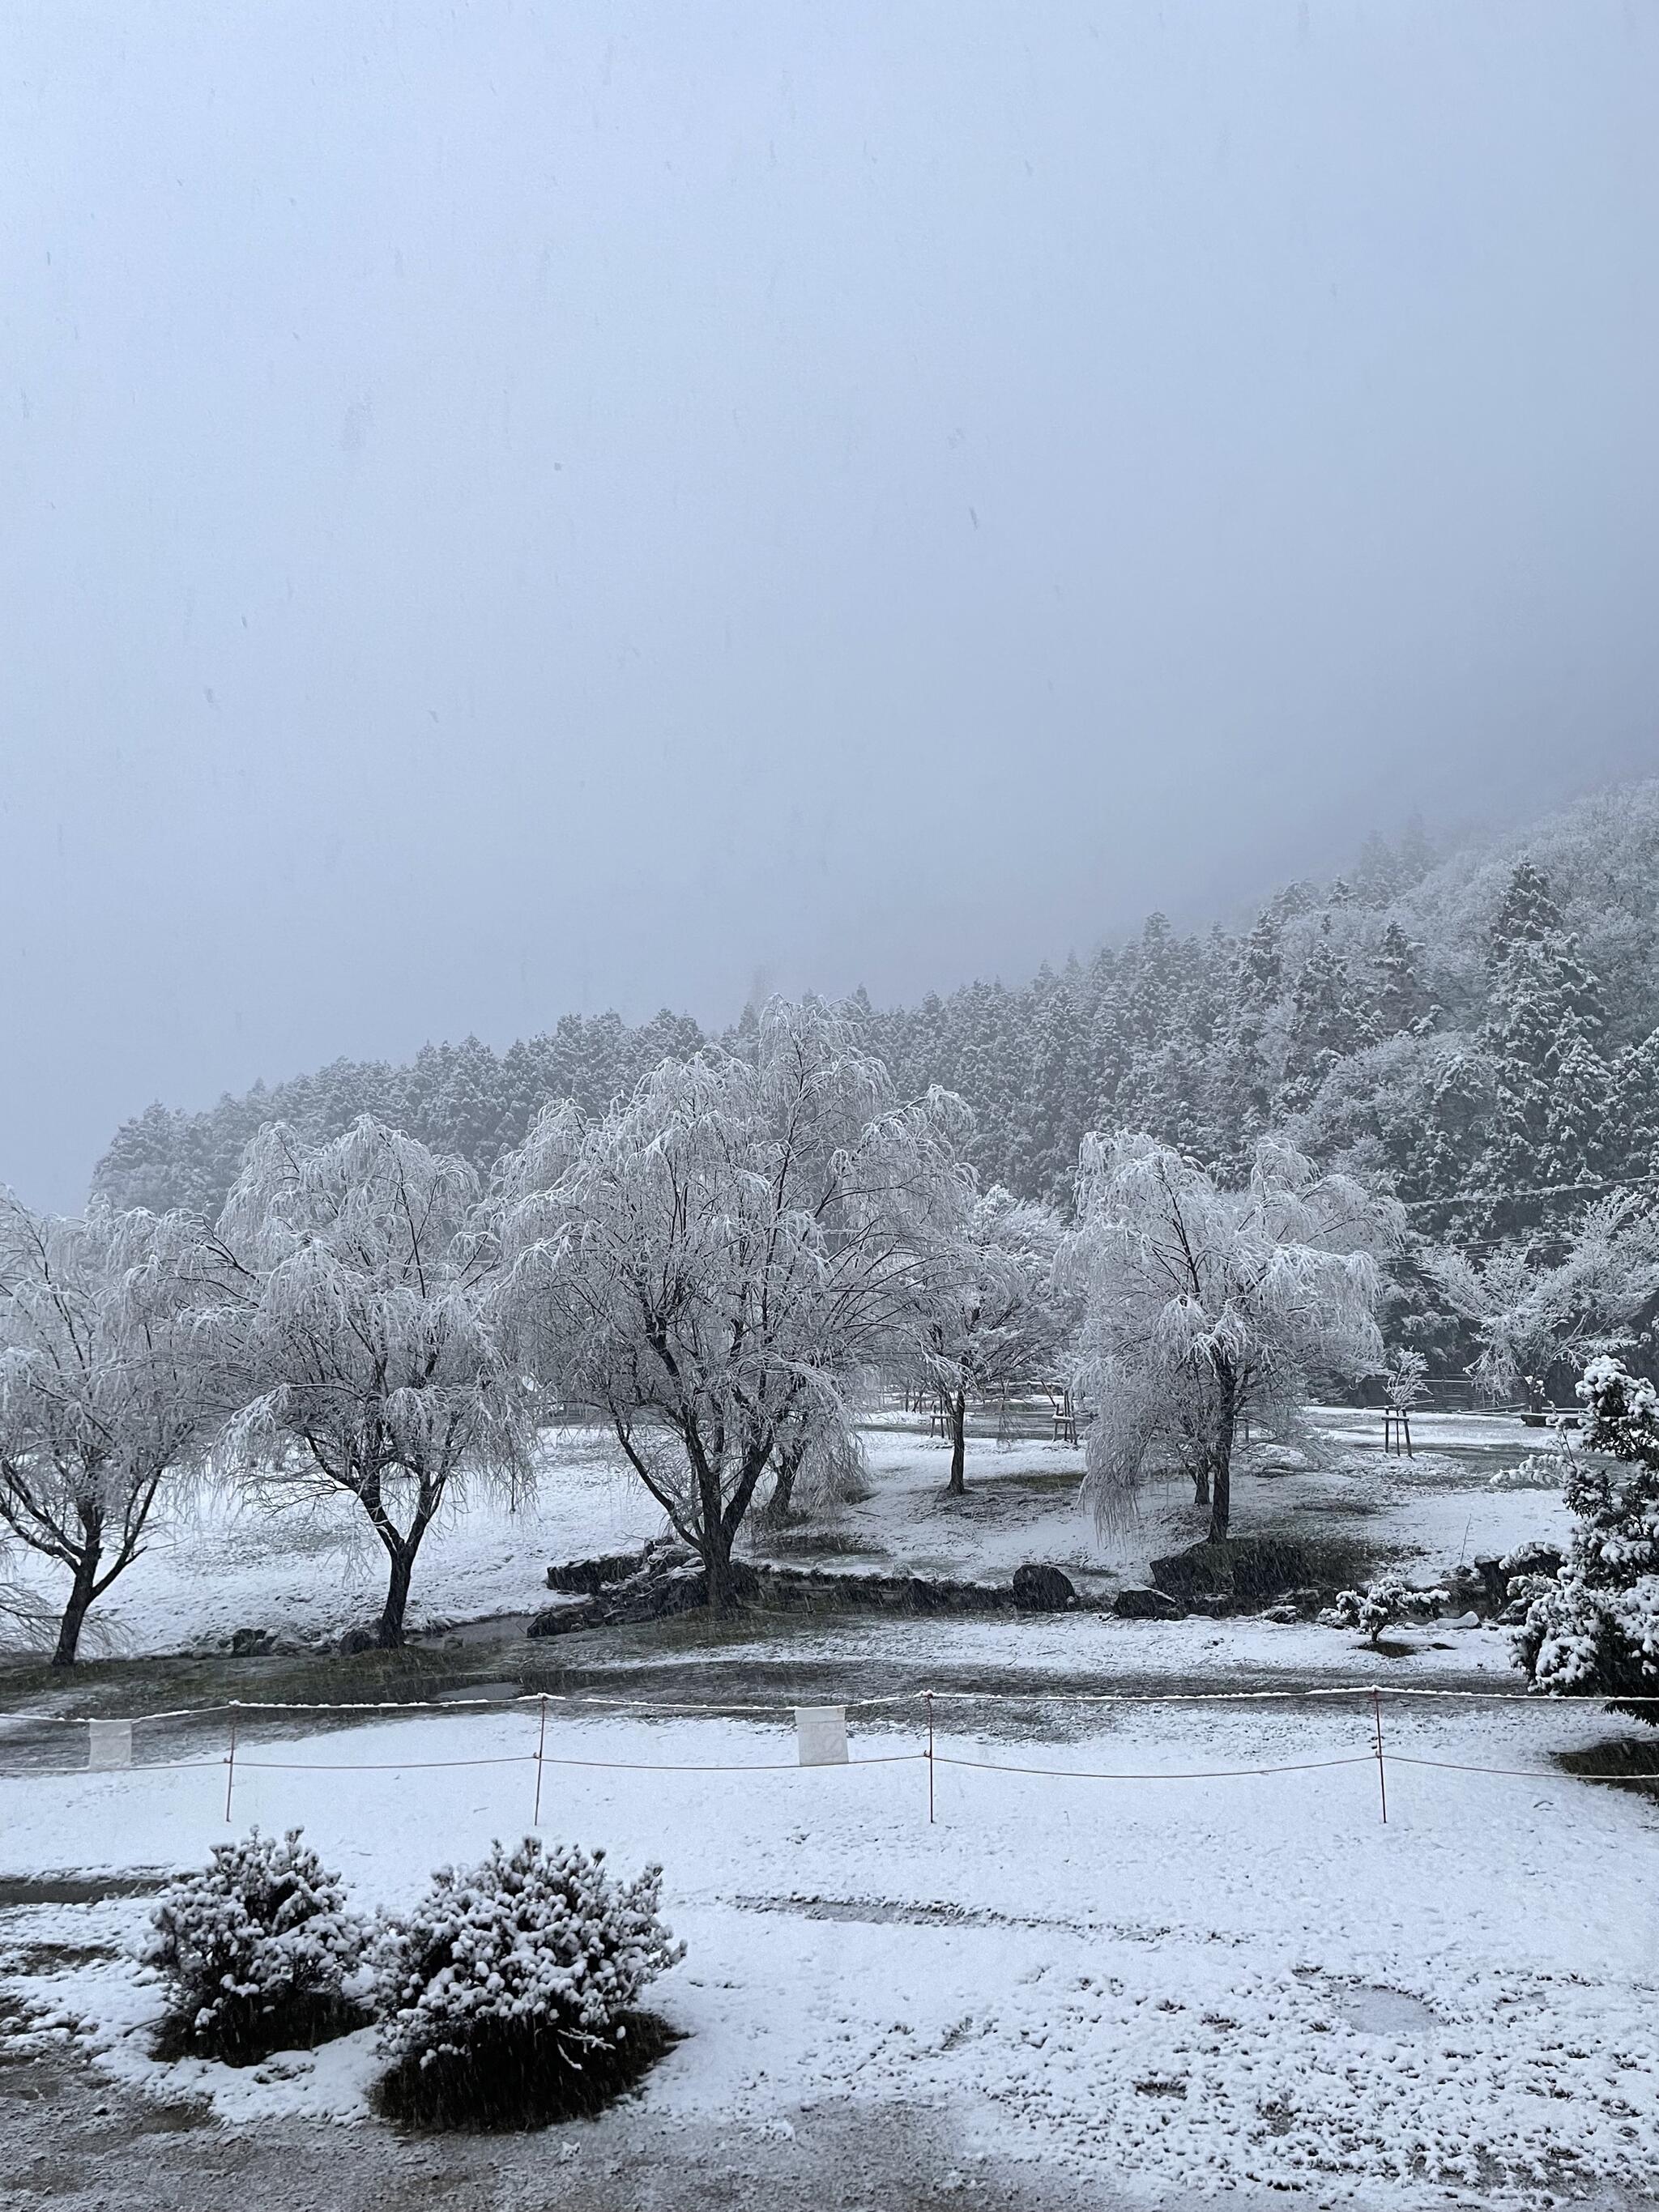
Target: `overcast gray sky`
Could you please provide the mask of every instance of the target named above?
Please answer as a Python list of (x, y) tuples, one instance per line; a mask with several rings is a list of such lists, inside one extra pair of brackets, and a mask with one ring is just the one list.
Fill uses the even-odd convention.
[(0, 26), (3, 771), (0, 787), (0, 1174), (36, 1202), (73, 1205), (116, 1121), (156, 1096), (190, 1105), (338, 1055), (405, 1055), (430, 1036), (513, 1037), (574, 1009), (733, 1015), (756, 983), (900, 996), (1084, 949), (1157, 905), (1196, 920), (1291, 873), (1339, 866), (1373, 823), (1497, 812), (1659, 757), (1659, 11), (1644, 0), (1177, 0), (1045, 1), (394, 0), (7, 0)]

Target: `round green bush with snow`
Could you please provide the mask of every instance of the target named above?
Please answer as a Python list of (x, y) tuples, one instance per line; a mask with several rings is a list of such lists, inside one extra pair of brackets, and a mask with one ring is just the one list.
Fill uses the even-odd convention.
[(169, 2000), (160, 2041), (164, 2054), (191, 2052), (237, 2064), (252, 2063), (278, 2049), (307, 2047), (362, 2023), (365, 2014), (352, 2001), (350, 1986), (363, 1961), (368, 1929), (348, 1909), (343, 1884), (302, 1842), (297, 1827), (279, 1840), (253, 1829), (246, 1838), (213, 1847), (208, 1868), (182, 1876), (166, 1887), (153, 1911), (151, 1931), (143, 1955), (162, 1973)]
[(375, 1955), (381, 2042), (393, 2065), (381, 2087), (381, 2105), (391, 2115), (430, 2124), (531, 2124), (597, 2107), (641, 2073), (670, 2040), (659, 2024), (635, 2011), (646, 1984), (684, 1954), (659, 1915), (661, 1868), (650, 1865), (629, 1883), (611, 1877), (602, 1852), (527, 1838), (510, 1850), (497, 1843), (484, 1863), (468, 1872), (441, 1869), (413, 1911), (386, 1924)]

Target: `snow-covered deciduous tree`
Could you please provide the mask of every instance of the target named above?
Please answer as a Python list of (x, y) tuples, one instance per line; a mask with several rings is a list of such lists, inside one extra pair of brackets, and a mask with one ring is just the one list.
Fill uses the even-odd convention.
[(961, 1156), (970, 1127), (959, 1101), (941, 1091), (902, 1104), (882, 1064), (860, 1048), (848, 1025), (817, 1007), (774, 1001), (761, 1014), (742, 1054), (712, 1049), (687, 1062), (665, 1062), (625, 1102), (592, 1119), (573, 1108), (550, 1110), (499, 1178), (501, 1236), (513, 1271), (506, 1300), (521, 1357), (568, 1400), (597, 1410), (679, 1534), (702, 1559), (710, 1607), (724, 1610), (733, 1599), (732, 1547), (768, 1463), (793, 1434), (844, 1419), (848, 1386), (864, 1370), (890, 1364), (900, 1331), (927, 1288), (939, 1224), (960, 1206), (968, 1176)]
[(832, 1507), (869, 1494), (869, 1468), (860, 1438), (848, 1419), (853, 1394), (844, 1388), (836, 1402), (827, 1409), (815, 1397), (803, 1401), (795, 1417), (781, 1425), (771, 1462), (773, 1483), (761, 1516), (771, 1528), (785, 1527), (799, 1509)]
[(1347, 1176), (1322, 1174), (1305, 1158), (1271, 1139), (1259, 1142), (1244, 1188), (1220, 1188), (1203, 1169), (1143, 1133), (1086, 1138), (1079, 1173), (1079, 1224), (1067, 1239), (1062, 1263), (1086, 1297), (1078, 1382), (1092, 1418), (1088, 1432), (1089, 1481), (1097, 1512), (1109, 1526), (1125, 1518), (1141, 1480), (1159, 1465), (1178, 1465), (1194, 1475), (1214, 1540), (1228, 1534), (1231, 1464), (1236, 1431), (1243, 1418), (1294, 1417), (1314, 1374), (1374, 1372), (1382, 1352), (1374, 1316), (1379, 1289), (1378, 1261), (1398, 1245), (1401, 1209)]
[(1630, 1194), (1616, 1194), (1589, 1206), (1561, 1259), (1543, 1266), (1534, 1253), (1520, 1246), (1504, 1246), (1481, 1259), (1451, 1251), (1428, 1255), (1424, 1261), (1453, 1308), (1472, 1325), (1481, 1350), (1472, 1370), (1479, 1382), (1496, 1398), (1538, 1384), (1534, 1395), (1547, 1398), (1551, 1376), (1590, 1358), (1628, 1352), (1641, 1327), (1650, 1325), (1659, 1291), (1659, 1218)]
[(928, 1388), (937, 1392), (949, 1409), (951, 1454), (948, 1490), (959, 1496), (965, 1491), (966, 1413), (968, 1395), (1009, 1385), (1050, 1381), (1067, 1364), (1079, 1310), (1075, 1295), (1055, 1280), (1060, 1225), (1048, 1207), (1016, 1199), (1004, 1187), (995, 1185), (976, 1196), (947, 1227), (935, 1247), (927, 1292), (916, 1311), (914, 1358)]
[(67, 1570), (69, 1580), (52, 1663), (73, 1665), (88, 1609), (140, 1554), (164, 1485), (181, 1480), (196, 1462), (210, 1431), (212, 1401), (189, 1311), (200, 1284), (200, 1231), (185, 1217), (117, 1210), (95, 1200), (82, 1218), (35, 1215), (9, 1193), (0, 1193), (0, 1522), (20, 1542)]
[(1413, 1347), (1392, 1346), (1387, 1353), (1381, 1373), (1382, 1392), (1386, 1404), (1392, 1409), (1406, 1413), (1418, 1406), (1426, 1395), (1427, 1357)]
[[(1650, 1380), (1631, 1376), (1615, 1359), (1602, 1358), (1590, 1362), (1577, 1389), (1588, 1414), (1583, 1441), (1591, 1456), (1573, 1455), (1568, 1462), (1564, 1498), (1577, 1522), (1568, 1554), (1556, 1575), (1532, 1575), (1510, 1588), (1526, 1607), (1515, 1638), (1516, 1657), (1534, 1686), (1552, 1694), (1659, 1700), (1659, 1392)], [(1639, 1717), (1659, 1725), (1659, 1701), (1633, 1706)]]
[(253, 1140), (219, 1223), (222, 1293), (212, 1325), (226, 1385), (241, 1402), (225, 1438), (225, 1458), (276, 1494), (293, 1488), (348, 1495), (359, 1504), (390, 1564), (386, 1598), (374, 1633), (382, 1646), (400, 1644), (412, 1573), (422, 1538), (459, 1486), (471, 1477), (515, 1491), (529, 1479), (534, 1397), (502, 1358), (489, 1311), (498, 1248), (478, 1213), (477, 1176), (462, 1160), (435, 1155), (417, 1141), (364, 1115), (332, 1141), (307, 1146), (282, 1123), (270, 1126)]

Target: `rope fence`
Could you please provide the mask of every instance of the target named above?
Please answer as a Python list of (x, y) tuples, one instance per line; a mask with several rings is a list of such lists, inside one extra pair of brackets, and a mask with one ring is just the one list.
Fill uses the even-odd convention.
[[(926, 1767), (928, 1823), (937, 1820), (936, 1771), (941, 1767), (1066, 1783), (1143, 1784), (1273, 1778), (1375, 1765), (1380, 1820), (1388, 1822), (1388, 1765), (1543, 1782), (1627, 1783), (1651, 1778), (1635, 1773), (1511, 1766), (1432, 1757), (1386, 1746), (1383, 1701), (1459, 1699), (1559, 1711), (1569, 1700), (1534, 1698), (1511, 1692), (1443, 1690), (1348, 1684), (1313, 1690), (1155, 1692), (1025, 1692), (921, 1690), (823, 1706), (715, 1703), (663, 1705), (590, 1693), (528, 1692), (510, 1699), (452, 1698), (354, 1705), (237, 1700), (121, 1717), (55, 1713), (0, 1714), (0, 1754), (8, 1729), (41, 1725), (88, 1730), (87, 1772), (223, 1771), (225, 1820), (234, 1820), (236, 1779), (257, 1773), (400, 1773), (523, 1766), (534, 1770), (533, 1826), (540, 1825), (544, 1772), (550, 1768), (639, 1774), (755, 1775), (825, 1765)], [(1222, 1768), (1090, 1769), (987, 1758), (938, 1746), (935, 1706), (945, 1703), (1146, 1706), (1157, 1705), (1237, 1706), (1345, 1698), (1360, 1700), (1369, 1725), (1365, 1747), (1331, 1757), (1278, 1760)], [(245, 1741), (246, 1725), (262, 1717), (306, 1714), (396, 1716), (511, 1711), (516, 1708), (537, 1723), (534, 1743), (520, 1751), (463, 1757), (326, 1760), (256, 1756)], [(796, 1756), (787, 1759), (685, 1761), (594, 1758), (548, 1747), (548, 1725), (563, 1710), (667, 1717), (755, 1715), (793, 1718)], [(228, 1723), (223, 1754), (136, 1761), (133, 1731), (144, 1724), (202, 1723), (221, 1717)], [(908, 1706), (926, 1734), (913, 1749), (853, 1754), (846, 1733), (848, 1712), (873, 1710), (896, 1720)], [(1619, 1700), (1620, 1705), (1659, 1705), (1659, 1698)]]
[[(428, 1699), (361, 1701), (230, 1699), (118, 1716), (27, 1710), (0, 1711), (0, 1729), (13, 1724), (77, 1726), (191, 1721), (229, 1713), (252, 1715), (297, 1713), (386, 1715), (500, 1711), (510, 1705), (565, 1705), (651, 1716), (790, 1715), (801, 1709), (792, 1702), (720, 1699), (695, 1702), (627, 1698), (611, 1692), (521, 1692), (511, 1698), (450, 1696)], [(1140, 1691), (925, 1689), (839, 1700), (845, 1711), (946, 1703), (1163, 1705), (1199, 1704), (1295, 1703), (1337, 1698), (1475, 1701), (1557, 1711), (1591, 1704), (1592, 1699), (1534, 1696), (1518, 1690), (1374, 1684), (1370, 1682), (1243, 1690)], [(1604, 1701), (1615, 1705), (1659, 1705), (1659, 1694), (1621, 1696)]]

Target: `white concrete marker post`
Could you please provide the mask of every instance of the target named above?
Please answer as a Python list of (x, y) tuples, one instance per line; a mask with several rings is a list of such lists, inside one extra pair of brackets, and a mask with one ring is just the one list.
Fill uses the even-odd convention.
[(133, 1724), (131, 1720), (94, 1720), (88, 1721), (88, 1771), (105, 1771), (130, 1768), (132, 1764)]
[(804, 1766), (848, 1763), (845, 1706), (795, 1709), (799, 1763)]

